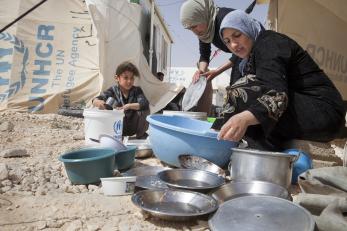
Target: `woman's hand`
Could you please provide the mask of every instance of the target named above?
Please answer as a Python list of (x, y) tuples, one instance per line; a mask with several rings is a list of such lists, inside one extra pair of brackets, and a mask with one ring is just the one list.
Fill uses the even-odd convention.
[(219, 75), (219, 72), (216, 70), (210, 70), (204, 73), (200, 74), (200, 76), (205, 76), (208, 81), (212, 81), (215, 77)]
[(259, 124), (259, 122), (253, 114), (249, 111), (244, 111), (242, 112), (237, 114), (231, 117), (222, 127), (218, 135), (218, 139), (227, 140), (237, 142), (241, 140), (245, 134), (247, 130), (248, 126), (253, 125)]
[(99, 109), (103, 110), (107, 109), (105, 107), (105, 101), (98, 99), (94, 99), (93, 101), (93, 105)]
[(192, 78), (192, 83), (195, 84), (199, 79), (202, 73), (202, 71), (201, 70), (197, 70), (194, 74)]
[(198, 63), (197, 62), (197, 66), (198, 70), (194, 73), (192, 80), (193, 85), (194, 84), (198, 81), (202, 74), (208, 71), (208, 63), (203, 61), (202, 61)]

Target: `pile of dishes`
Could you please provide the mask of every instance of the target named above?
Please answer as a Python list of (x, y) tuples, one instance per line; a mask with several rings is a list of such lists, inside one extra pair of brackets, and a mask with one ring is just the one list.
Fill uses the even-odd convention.
[[(281, 184), (250, 178), (246, 181), (238, 180), (227, 182), (228, 172), (212, 162), (199, 156), (189, 155), (185, 154), (179, 156), (178, 160), (180, 164), (181, 168), (175, 169), (170, 169), (158, 168), (149, 173), (154, 175), (144, 177), (138, 176), (135, 185), (146, 190), (136, 192), (132, 197), (132, 201), (135, 205), (153, 216), (166, 220), (174, 220), (179, 221), (195, 219), (205, 215), (214, 213), (209, 219), (208, 223), (211, 230), (265, 230), (269, 231), (276, 230), (305, 230), (310, 231), (314, 230), (315, 224), (311, 214), (304, 208), (291, 202), (291, 197), (286, 187)], [(288, 175), (284, 175), (283, 178), (286, 186)], [(141, 175), (140, 171), (136, 170), (129, 170)], [(153, 183), (143, 183), (147, 181)]]
[(132, 196), (132, 200), (135, 205), (153, 216), (168, 220), (188, 220), (209, 214), (215, 211), (218, 207), (218, 202), (209, 193), (225, 183), (224, 177), (214, 173), (196, 168), (192, 169), (187, 168), (171, 169), (156, 167), (151, 167), (149, 166), (127, 171), (124, 175), (136, 175), (137, 179), (135, 185), (138, 188), (147, 190), (137, 192)]

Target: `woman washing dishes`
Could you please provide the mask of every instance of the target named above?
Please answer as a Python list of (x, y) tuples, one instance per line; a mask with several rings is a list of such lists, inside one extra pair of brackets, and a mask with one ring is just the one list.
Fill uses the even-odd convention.
[[(212, 102), (212, 87), (211, 80), (226, 70), (232, 67), (234, 63), (238, 63), (239, 59), (235, 56), (231, 57), (226, 63), (215, 70), (208, 70), (211, 53), (211, 43), (219, 49), (230, 54), (230, 51), (222, 41), (219, 35), (219, 31), (222, 20), (229, 13), (235, 9), (220, 7), (216, 7), (213, 0), (187, 0), (182, 5), (180, 11), (180, 19), (184, 28), (192, 31), (199, 39), (200, 58), (198, 64), (198, 68), (193, 77), (193, 84), (202, 76), (205, 76), (208, 81), (205, 91), (198, 103), (197, 111), (210, 113)], [(252, 11), (255, 1), (245, 10), (248, 12)], [(239, 73), (235, 73), (236, 76)]]
[[(341, 96), (326, 74), (321, 70), (308, 53), (301, 48), (294, 40), (285, 35), (276, 32), (262, 29), (261, 24), (242, 11), (236, 10), (225, 16), (220, 26), (220, 34), (225, 44), (231, 52), (242, 59), (238, 67), (242, 77), (227, 88), (227, 99), (223, 110), (224, 124), (221, 128), (219, 134), (220, 139), (233, 141), (246, 140), (250, 148), (265, 150), (281, 150), (283, 142), (292, 139), (300, 139), (325, 142), (333, 139), (338, 132), (344, 125), (345, 110)], [(213, 127), (219, 127), (216, 122)]]

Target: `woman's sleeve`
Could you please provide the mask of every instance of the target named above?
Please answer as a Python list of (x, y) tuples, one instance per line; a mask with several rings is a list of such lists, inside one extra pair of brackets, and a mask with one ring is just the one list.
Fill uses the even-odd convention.
[(252, 112), (254, 116), (258, 119), (266, 135), (270, 134), (273, 128), (286, 109), (288, 104), (288, 83), (287, 68), (290, 62), (292, 51), (291, 46), (286, 38), (274, 36), (268, 36), (255, 47), (253, 52), (256, 77), (261, 89), (261, 93), (254, 103), (247, 109)]
[(149, 103), (142, 90), (139, 86), (137, 89), (137, 101), (140, 105), (140, 110), (148, 110), (149, 108)]
[(211, 44), (209, 43), (205, 43), (200, 40), (199, 41), (199, 45), (200, 57), (199, 62), (203, 62), (202, 61), (209, 63), (211, 52)]

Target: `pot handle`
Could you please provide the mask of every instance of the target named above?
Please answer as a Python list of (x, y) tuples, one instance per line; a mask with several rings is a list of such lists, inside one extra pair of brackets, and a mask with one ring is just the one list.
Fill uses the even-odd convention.
[(230, 161), (228, 165), (229, 175), (230, 173), (230, 179), (233, 180), (232, 173), (232, 157), (230, 157)]
[(300, 150), (299, 150), (297, 155), (294, 156), (290, 164), (292, 165), (294, 163), (299, 159), (300, 155), (302, 155), (302, 151)]

